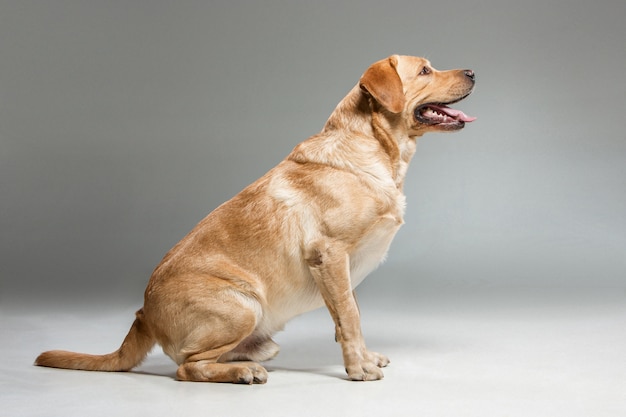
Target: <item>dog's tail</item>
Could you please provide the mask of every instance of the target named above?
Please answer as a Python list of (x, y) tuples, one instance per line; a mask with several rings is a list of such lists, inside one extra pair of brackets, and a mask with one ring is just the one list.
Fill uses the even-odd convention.
[(136, 314), (136, 318), (121, 346), (118, 350), (112, 353), (103, 355), (93, 355), (56, 350), (44, 352), (37, 357), (34, 365), (49, 367), (80, 370), (99, 371), (127, 371), (140, 364), (155, 344), (155, 340), (143, 318), (143, 311), (141, 308)]

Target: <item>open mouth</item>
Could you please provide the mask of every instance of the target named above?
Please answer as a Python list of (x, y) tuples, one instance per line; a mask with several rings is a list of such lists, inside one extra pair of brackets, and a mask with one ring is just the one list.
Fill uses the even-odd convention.
[(461, 111), (449, 107), (445, 104), (437, 103), (429, 103), (420, 106), (415, 109), (414, 113), (416, 120), (423, 124), (432, 125), (441, 125), (442, 127), (453, 128), (462, 128), (466, 122), (471, 122), (477, 119), (474, 117), (468, 116)]

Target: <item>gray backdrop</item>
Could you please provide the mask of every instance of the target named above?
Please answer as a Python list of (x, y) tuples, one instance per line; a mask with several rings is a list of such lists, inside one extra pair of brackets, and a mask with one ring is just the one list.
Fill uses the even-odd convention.
[(527, 0), (521, 1), (230, 1), (0, 1), (0, 6), (0, 297), (2, 302), (62, 302), (68, 294), (83, 300), (129, 298), (138, 305), (149, 275), (164, 253), (209, 212), (276, 164), (300, 141), (319, 131), (333, 108), (371, 63), (394, 53), (427, 56), (437, 68), (473, 68), (477, 75), (477, 91), (458, 107), (480, 119), (458, 134), (422, 137), (406, 182), (408, 205), (406, 222), (393, 244), (387, 263), (365, 281), (363, 294), (406, 295), (428, 288), (536, 287), (587, 288), (593, 286), (626, 289), (626, 141), (623, 127), (626, 108), (626, 1)]

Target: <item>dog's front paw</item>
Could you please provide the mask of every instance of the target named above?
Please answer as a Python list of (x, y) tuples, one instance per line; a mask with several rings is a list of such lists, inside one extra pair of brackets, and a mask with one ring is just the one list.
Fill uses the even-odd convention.
[(350, 380), (359, 381), (370, 381), (383, 379), (384, 375), (380, 368), (385, 367), (391, 362), (389, 360), (385, 355), (375, 352), (366, 351), (363, 355), (363, 359), (354, 362), (346, 366), (346, 371)]
[(375, 362), (368, 361), (362, 361), (362, 362), (352, 365), (346, 367), (346, 371), (350, 380), (357, 381), (371, 381), (383, 379), (384, 375), (382, 371)]
[(367, 352), (366, 356), (368, 360), (376, 364), (379, 368), (386, 367), (390, 362), (390, 360), (386, 356), (376, 352)]

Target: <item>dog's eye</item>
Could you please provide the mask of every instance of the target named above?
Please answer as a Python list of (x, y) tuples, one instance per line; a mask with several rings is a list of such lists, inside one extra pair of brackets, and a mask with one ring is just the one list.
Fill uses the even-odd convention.
[(419, 75), (427, 75), (431, 73), (431, 69), (428, 67), (426, 66), (425, 65), (419, 73)]

